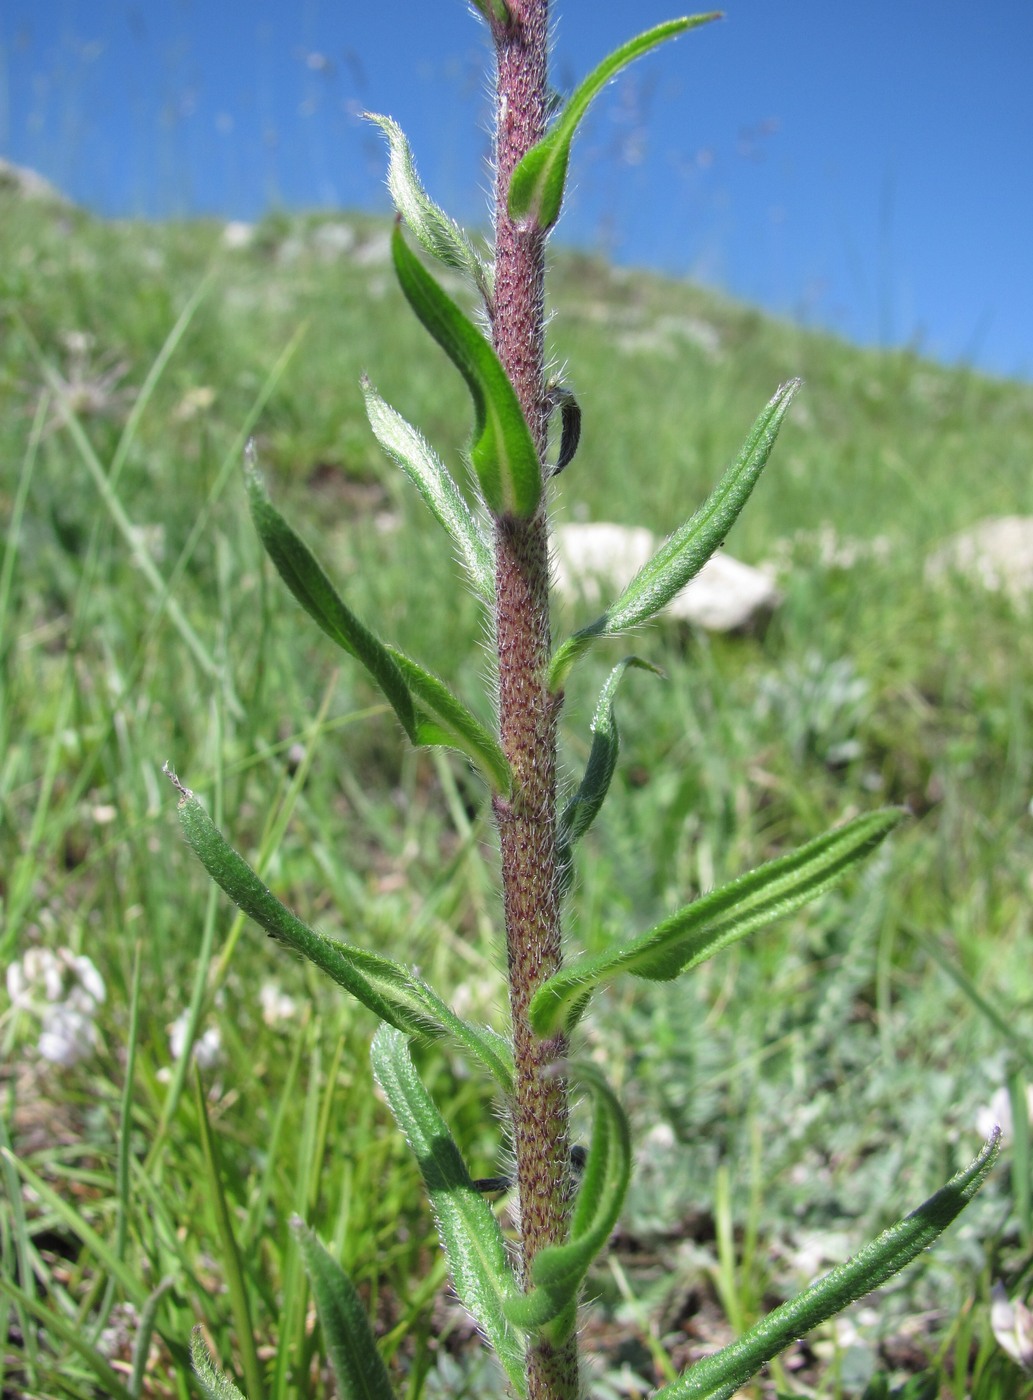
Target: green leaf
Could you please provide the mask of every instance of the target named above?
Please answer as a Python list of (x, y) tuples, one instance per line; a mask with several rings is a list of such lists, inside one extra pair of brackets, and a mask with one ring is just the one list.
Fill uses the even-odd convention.
[(196, 1325), (191, 1334), (191, 1356), (196, 1377), (206, 1400), (248, 1400), (238, 1387), (218, 1370), (203, 1338), (201, 1327)]
[(890, 1400), (889, 1376), (884, 1372), (879, 1372), (872, 1376), (863, 1393), (862, 1400)]
[(503, 1233), (487, 1201), (474, 1187), (462, 1157), (445, 1122), (416, 1073), (405, 1038), (397, 1031), (382, 1025), (374, 1037), (371, 1054), (374, 1073), (418, 1163), (433, 1209), (457, 1296), (486, 1334), (517, 1394), (526, 1394), (523, 1347), (520, 1337), (506, 1317), (505, 1304), (516, 1293), (516, 1282), (508, 1260)]
[(316, 1304), (324, 1339), (341, 1400), (395, 1400), (391, 1384), (363, 1306), (348, 1275), (301, 1219), (296, 1217), (290, 1222), (299, 1241)]
[[(419, 746), (447, 746), (461, 751), (473, 760), (493, 790), (506, 796), (512, 787), (512, 772), (499, 743), (440, 680), (392, 646), (382, 643), (346, 606), (312, 552), (272, 504), (253, 462), (253, 445), (249, 444), (247, 482), (252, 515), (264, 546), (295, 598), (331, 639), (362, 664), (390, 702), (410, 741)], [(414, 707), (413, 692), (430, 712), (429, 717)]]
[(578, 789), (565, 808), (560, 818), (558, 837), (558, 852), (562, 868), (568, 871), (572, 847), (584, 834), (598, 815), (607, 794), (619, 754), (619, 735), (613, 705), (615, 693), (624, 674), (630, 666), (662, 674), (655, 666), (634, 656), (624, 659), (612, 670), (600, 694), (591, 726), (592, 744), (586, 770)]
[(986, 1142), (977, 1158), (916, 1210), (894, 1225), (850, 1259), (767, 1316), (732, 1344), (688, 1369), (682, 1376), (654, 1393), (654, 1400), (727, 1400), (768, 1362), (792, 1342), (886, 1282), (931, 1245), (979, 1190), (999, 1153), (999, 1128)]
[(369, 421), (378, 442), (413, 482), (434, 516), (452, 538), (473, 585), (485, 602), (494, 603), (494, 568), (491, 547), (451, 474), (419, 432), (381, 398), (365, 376), (362, 384)]
[(562, 203), (571, 146), (576, 131), (593, 99), (630, 62), (667, 40), (721, 16), (716, 12), (665, 22), (629, 41), (611, 54), (576, 89), (549, 133), (523, 157), (514, 170), (510, 185), (508, 204), (510, 218), (522, 224), (534, 224), (541, 230), (549, 229), (558, 219)]
[(399, 227), (395, 228), (392, 245), (395, 269), (404, 294), (423, 325), (444, 350), (465, 379), (473, 399), (475, 415), (474, 439), (469, 454), (486, 504), (495, 516), (531, 517), (537, 509), (542, 493), (541, 468), (533, 441), (515, 391), (492, 346), (424, 268), (406, 244)]
[(430, 713), (429, 718), (418, 711), (415, 740), (417, 745), (450, 747), (464, 753), (474, 761), (493, 790), (505, 796), (512, 790), (512, 771), (499, 742), (475, 718), (438, 678), (390, 645), (387, 649), (402, 674), (412, 694)]
[(207, 1179), (204, 1194), (210, 1203), (214, 1216), (220, 1247), (220, 1271), (226, 1285), (246, 1382), (251, 1400), (264, 1400), (265, 1384), (255, 1342), (247, 1284), (244, 1277), (239, 1250), (223, 1185), (217, 1145), (210, 1128), (206, 1101), (199, 1070), (195, 1061), (194, 1087), (201, 1145)]
[(512, 22), (512, 15), (504, 0), (471, 0), (475, 7), (490, 25), (503, 29), (509, 28)]
[(742, 449), (704, 504), (662, 545), (600, 618), (571, 637), (554, 655), (550, 668), (550, 689), (560, 691), (573, 664), (597, 638), (616, 635), (642, 624), (658, 613), (695, 576), (722, 543), (746, 503), (768, 459), (778, 433), (792, 401), (802, 384), (798, 379), (782, 385), (758, 417)]
[(581, 1285), (593, 1260), (606, 1245), (618, 1221), (630, 1179), (631, 1165), (630, 1129), (623, 1108), (599, 1071), (586, 1064), (559, 1065), (556, 1069), (590, 1091), (595, 1101), (592, 1136), (571, 1222), (571, 1238), (566, 1244), (544, 1247), (534, 1258), (530, 1272), (531, 1290), (512, 1299), (506, 1306), (507, 1315), (522, 1328), (537, 1329), (556, 1323), (560, 1324), (550, 1339), (555, 1345), (562, 1341), (576, 1322), (576, 1304)]
[(476, 1057), (507, 1096), (513, 1092), (513, 1067), (508, 1045), (493, 1031), (472, 1025), (456, 1016), (434, 992), (404, 967), (388, 958), (327, 938), (302, 922), (266, 888), (258, 875), (226, 841), (195, 796), (165, 768), (180, 793), (178, 815), (186, 839), (213, 879), (239, 908), (278, 941), (306, 957), (384, 1021), (407, 1034), (432, 1039), (445, 1038)]
[(395, 206), (422, 247), (438, 261), (470, 277), (489, 306), (492, 299), (492, 271), (487, 262), (477, 253), (463, 229), (429, 198), (418, 176), (410, 144), (400, 126), (389, 117), (367, 112), (366, 118), (380, 127), (388, 139), (390, 152), (388, 176), (388, 186)]
[(254, 443), (249, 441), (246, 451), (246, 481), (250, 509), (255, 526), (266, 550), (294, 597), (329, 637), (364, 666), (390, 703), (410, 740), (416, 742), (416, 719), (410, 694), (396, 663), (386, 648), (343, 603), (330, 580), (308, 547), (272, 504), (256, 465)]
[(901, 809), (884, 809), (858, 818), (696, 900), (618, 949), (579, 957), (548, 980), (533, 997), (528, 1014), (538, 1036), (553, 1035), (561, 1026), (569, 1032), (584, 1008), (591, 991), (624, 971), (649, 980), (670, 980), (706, 960), (725, 947), (798, 908), (826, 890), (872, 851), (906, 815)]

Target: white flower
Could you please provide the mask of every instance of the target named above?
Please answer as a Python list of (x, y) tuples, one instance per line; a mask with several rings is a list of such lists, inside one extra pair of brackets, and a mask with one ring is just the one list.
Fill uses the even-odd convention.
[(95, 1021), (97, 1011), (106, 999), (106, 988), (102, 977), (90, 958), (61, 947), (55, 952), (45, 948), (32, 948), (19, 960), (12, 961), (6, 972), (6, 987), (14, 1010), (39, 1018), (41, 1028), (38, 1048), (42, 1058), (69, 1067), (96, 1049), (99, 1039)]
[[(221, 1035), (217, 1027), (209, 1027), (194, 1043), (193, 1058), (201, 1069), (213, 1068), (221, 1060)], [(170, 1047), (173, 1058), (177, 1060), (181, 1059), (186, 1048), (186, 1040), (190, 1015), (186, 1009), (168, 1028)]]
[(1033, 1372), (1033, 1313), (1020, 1298), (1010, 1302), (1002, 1282), (998, 1281), (994, 1285), (992, 1292), (991, 1313), (991, 1326), (997, 1341), (1004, 1351), (1023, 1369)]
[[(989, 1137), (996, 1127), (1000, 1126), (1003, 1142), (1007, 1144), (1014, 1137), (1013, 1119), (1010, 1093), (1007, 1087), (1003, 1086), (997, 1089), (992, 1096), (990, 1102), (979, 1109), (976, 1116), (976, 1128), (984, 1138)], [(1028, 1084), (1025, 1091), (1028, 1118), (1033, 1122), (1033, 1084)]]
[(93, 1001), (97, 1005), (103, 1004), (106, 999), (106, 988), (102, 977), (89, 957), (81, 955), (73, 959), (75, 972), (82, 989)]
[(296, 1013), (296, 1004), (294, 999), (280, 990), (279, 985), (272, 981), (262, 984), (259, 993), (259, 999), (262, 1009), (263, 1020), (270, 1027), (283, 1020), (292, 1020)]
[(44, 1012), (38, 1046), (40, 1054), (45, 1060), (70, 1067), (85, 1058), (96, 1048), (98, 1041), (98, 1032), (92, 1016), (68, 1003), (60, 1003)]

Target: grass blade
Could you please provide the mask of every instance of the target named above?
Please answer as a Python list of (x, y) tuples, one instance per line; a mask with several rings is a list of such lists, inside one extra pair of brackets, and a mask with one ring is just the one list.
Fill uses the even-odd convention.
[(888, 1229), (846, 1263), (840, 1265), (803, 1292), (769, 1314), (734, 1343), (693, 1366), (678, 1379), (654, 1393), (654, 1400), (728, 1400), (743, 1384), (789, 1344), (890, 1279), (933, 1243), (978, 1191), (998, 1155), (1000, 1133), (997, 1129), (984, 1145), (977, 1158), (912, 1213)]
[[(5, 1149), (0, 1164), (8, 1201), (8, 1227), (12, 1236), (14, 1272), (20, 1284), (19, 1297), (23, 1294), (30, 1308), (36, 1301), (36, 1280), (32, 1262), (32, 1243), (26, 1220), (22, 1191), (14, 1163), (14, 1153), (4, 1116), (0, 1113), (0, 1148)], [(21, 1333), (26, 1373), (30, 1382), (34, 1381), (38, 1347), (35, 1329), (28, 1325), (26, 1308), (16, 1300), (15, 1314), (18, 1318)], [(0, 1346), (7, 1347), (8, 1317), (4, 1323)], [(9, 1269), (5, 1268), (0, 1274), (0, 1284), (4, 1281)], [(3, 1361), (0, 1355), (0, 1381), (3, 1376)], [(4, 1239), (6, 1255), (7, 1233), (5, 1228)], [(17, 1288), (12, 1278), (11, 1286)]]
[(475, 1190), (466, 1167), (447, 1126), (415, 1071), (404, 1035), (383, 1025), (374, 1037), (371, 1054), (374, 1073), (419, 1165), (432, 1205), (457, 1296), (485, 1332), (517, 1394), (525, 1394), (523, 1346), (506, 1316), (506, 1305), (517, 1289), (500, 1227), (487, 1201)]
[[(57, 402), (70, 435), (103, 503), (130, 552), (134, 563), (162, 604), (184, 643), (204, 673), (228, 688), (226, 678), (175, 599), (169, 595), (166, 584), (143, 541), (143, 535), (133, 526), (109, 477), (96, 454), (69, 398), (66, 386), (46, 358), (25, 322), (18, 317), (19, 328), (26, 337), (49, 388)], [(238, 716), (241, 712), (239, 703), (226, 688), (229, 700)]]
[(243, 1273), (240, 1255), (233, 1230), (223, 1185), (216, 1144), (210, 1129), (204, 1092), (199, 1073), (195, 1068), (195, 1096), (200, 1140), (208, 1179), (209, 1194), (221, 1247), (222, 1269), (229, 1297), (249, 1400), (264, 1400), (265, 1390), (262, 1370), (256, 1351), (247, 1286)]
[(147, 1293), (137, 1274), (115, 1253), (107, 1242), (71, 1203), (7, 1147), (0, 1147), (0, 1161), (13, 1168), (41, 1202), (63, 1222), (89, 1253), (93, 1255), (103, 1270), (114, 1277), (129, 1300), (138, 1311), (142, 1311), (147, 1304)]
[[(17, 1285), (0, 1275), (0, 1294), (5, 1294), (18, 1311), (32, 1314), (43, 1326), (50, 1337), (58, 1339), (74, 1351), (93, 1372), (104, 1389), (103, 1393), (115, 1400), (136, 1400), (89, 1340), (84, 1336), (82, 1327), (62, 1317), (60, 1313), (50, 1309)], [(5, 1394), (16, 1395), (14, 1390), (5, 1390)]]
[(579, 1017), (593, 989), (624, 971), (649, 980), (668, 981), (706, 960), (725, 947), (798, 908), (826, 890), (875, 849), (906, 814), (900, 809), (886, 809), (862, 816), (753, 871), (693, 902), (617, 950), (577, 958), (545, 983), (534, 996), (530, 1009), (530, 1020), (537, 1034), (550, 1035), (562, 1025), (569, 1030)]
[(964, 971), (939, 943), (909, 924), (907, 932), (954, 982), (974, 1008), (996, 1030), (1029, 1070), (1033, 1070), (1033, 1040), (1023, 1035), (1016, 1027), (1016, 1018), (1004, 1013), (983, 995)]

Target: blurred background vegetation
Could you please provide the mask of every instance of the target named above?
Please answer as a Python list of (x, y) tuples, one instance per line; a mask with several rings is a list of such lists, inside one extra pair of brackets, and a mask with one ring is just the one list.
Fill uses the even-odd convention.
[[(368, 432), (358, 380), (363, 371), (458, 471), (470, 406), (464, 386), (404, 307), (389, 267), (386, 226), (362, 217), (271, 217), (257, 225), (104, 223), (74, 208), (0, 190), (0, 936), (9, 990), (0, 1007), (3, 1166), (0, 1286), (10, 1313), (1, 1363), (4, 1396), (189, 1395), (185, 1342), (199, 1320), (230, 1367), (251, 1344), (271, 1396), (331, 1393), (288, 1219), (297, 1210), (332, 1244), (367, 1296), (406, 1396), (498, 1392), (449, 1293), (416, 1176), (372, 1086), (366, 1057), (373, 1019), (238, 919), (179, 839), (168, 760), (278, 894), (322, 930), (411, 962), (462, 1011), (505, 1027), (493, 830), (484, 791), (458, 758), (409, 754), (380, 698), (307, 621), (265, 564), (244, 506), (239, 457), (249, 431), (278, 504), (310, 539), (360, 617), (444, 677), (488, 718), (492, 686), (485, 622), (433, 524)], [(765, 630), (724, 637), (657, 624), (634, 642), (667, 679), (637, 674), (621, 689), (622, 759), (608, 806), (582, 848), (567, 921), (571, 948), (598, 948), (847, 816), (883, 803), (907, 804), (914, 817), (856, 882), (671, 986), (640, 984), (601, 997), (579, 1040), (621, 1090), (636, 1129), (637, 1171), (625, 1222), (592, 1286), (593, 1396), (636, 1395), (743, 1326), (923, 1198), (975, 1152), (987, 1118), (1017, 1112), (993, 1180), (935, 1251), (872, 1301), (800, 1346), (754, 1394), (858, 1395), (875, 1368), (900, 1378), (930, 1368), (942, 1395), (1021, 1400), (1030, 1383), (993, 1340), (988, 1312), (993, 1281), (1020, 1295), (1033, 1285), (1026, 1086), (1033, 1078), (1033, 649), (1024, 605), (959, 576), (929, 584), (926, 559), (953, 532), (987, 516), (1033, 514), (1033, 388), (809, 333), (694, 288), (564, 253), (552, 267), (550, 345), (585, 410), (580, 454), (557, 483), (555, 521), (611, 520), (669, 532), (701, 501), (779, 382), (799, 374), (806, 385), (729, 548), (739, 559), (776, 566), (783, 600)], [(424, 1063), (476, 1176), (496, 1173), (507, 1149), (488, 1087), (435, 1051)], [(565, 776), (583, 765), (594, 698), (617, 654), (603, 649), (578, 672), (564, 715)], [(193, 1040), (202, 1069), (199, 1094), (183, 1046)], [(588, 618), (558, 609), (559, 634)]]

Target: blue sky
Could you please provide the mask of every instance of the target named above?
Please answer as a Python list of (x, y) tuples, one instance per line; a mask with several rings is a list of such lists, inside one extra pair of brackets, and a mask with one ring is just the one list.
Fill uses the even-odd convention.
[[(727, 16), (640, 61), (600, 99), (575, 149), (571, 195), (558, 237), (629, 263), (688, 276), (808, 324), (827, 326), (864, 344), (910, 344), (940, 359), (1033, 379), (1033, 4), (1028, 0), (992, 0), (978, 7), (956, 0), (876, 0), (849, 6), (822, 0), (729, 0)], [(486, 210), (487, 95), (485, 33), (461, 0), (3, 0), (0, 4), (0, 154), (43, 172), (76, 200), (104, 214), (158, 217), (199, 212), (248, 220), (275, 206), (387, 209), (382, 141), (359, 116), (364, 108), (389, 113), (408, 131), (429, 192), (460, 219), (483, 224)], [(555, 15), (553, 82), (566, 91), (619, 42), (679, 11), (659, 0), (573, 0)]]

